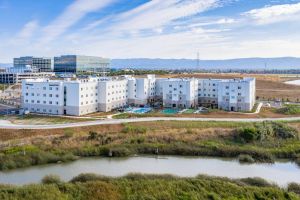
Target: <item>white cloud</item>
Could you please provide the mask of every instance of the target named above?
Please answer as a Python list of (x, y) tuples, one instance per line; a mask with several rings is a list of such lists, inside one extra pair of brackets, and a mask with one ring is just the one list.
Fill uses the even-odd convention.
[(251, 10), (243, 14), (245, 16), (249, 17), (253, 19), (258, 23), (261, 24), (265, 24), (274, 23), (282, 21), (298, 19), (299, 21), (300, 15), (300, 3), (296, 3), (294, 4), (286, 4), (280, 5), (268, 6), (263, 8)]
[(37, 29), (38, 28), (38, 24), (37, 20), (32, 20), (25, 24), (21, 31), (17, 34), (17, 39), (23, 39), (21, 40), (29, 39), (34, 33)]
[(52, 40), (63, 33), (69, 28), (73, 25), (75, 24), (86, 15), (91, 12), (94, 12), (98, 10), (107, 6), (115, 1), (116, 0), (75, 0), (74, 3), (67, 7), (66, 10), (51, 23), (46, 27), (43, 30), (44, 36), (43, 34), (42, 42), (47, 42)]
[(189, 17), (195, 15), (218, 5), (219, 0), (163, 0), (165, 1), (157, 0), (153, 0), (127, 12), (121, 14), (114, 19), (114, 24), (112, 28), (113, 31), (129, 31), (136, 30), (136, 31), (148, 29), (154, 29), (161, 28), (171, 22), (175, 20), (181, 19), (185, 17)]

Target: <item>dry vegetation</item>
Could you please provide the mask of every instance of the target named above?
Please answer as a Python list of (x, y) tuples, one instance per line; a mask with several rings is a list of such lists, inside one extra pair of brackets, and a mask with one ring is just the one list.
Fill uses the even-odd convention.
[(196, 73), (192, 74), (163, 75), (160, 77), (184, 77), (207, 78), (235, 78), (250, 77), (254, 77), (257, 79), (256, 84), (257, 89), (256, 94), (259, 98), (263, 100), (274, 99), (284, 99), (284, 100), (288, 99), (295, 102), (300, 100), (300, 86), (290, 85), (284, 83), (285, 81), (297, 79), (295, 76), (295, 78), (285, 77), (281, 75), (266, 74), (252, 74), (230, 73), (217, 73), (219, 74), (213, 73)]
[(22, 124), (29, 125), (27, 124), (33, 125), (37, 125), (56, 124), (73, 123), (77, 122), (90, 121), (94, 120), (94, 119), (70, 117), (51, 116), (35, 115), (28, 115), (24, 116), (2, 116), (1, 119), (4, 119), (9, 121), (14, 124)]

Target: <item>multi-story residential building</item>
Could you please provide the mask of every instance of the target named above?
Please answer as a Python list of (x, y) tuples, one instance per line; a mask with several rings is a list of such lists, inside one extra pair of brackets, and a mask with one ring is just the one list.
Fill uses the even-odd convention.
[(61, 73), (68, 73), (89, 72), (101, 72), (106, 73), (109, 69), (110, 60), (106, 58), (104, 58), (92, 56), (70, 55), (63, 55), (59, 57), (54, 57), (54, 72)]
[(22, 98), (21, 96), (22, 103), (22, 107), (31, 112), (51, 114), (60, 115), (67, 114), (64, 111), (64, 86), (62, 81), (51, 80), (45, 79), (38, 79), (34, 80), (24, 80), (22, 83)]
[(127, 105), (128, 101), (127, 102), (128, 96), (128, 89), (127, 91), (128, 85), (128, 80), (126, 79), (117, 79), (115, 80), (109, 79), (105, 80), (103, 80), (99, 82), (99, 107), (101, 111), (107, 112), (117, 108), (123, 107)]
[(199, 106), (214, 108), (218, 108), (218, 86), (221, 81), (220, 79), (199, 79), (198, 82), (198, 102)]
[(225, 110), (232, 111), (251, 111), (255, 103), (255, 87), (256, 89), (255, 82), (255, 78), (245, 78), (243, 79), (238, 79), (222, 80), (218, 85), (218, 107)]
[(22, 97), (23, 107), (32, 112), (52, 114), (83, 115), (90, 113), (101, 111), (107, 112), (128, 105), (132, 105), (143, 106), (147, 104), (154, 105), (158, 102), (165, 107), (172, 108), (195, 108), (199, 106), (213, 107), (231, 111), (249, 111), (253, 108), (255, 101), (255, 78), (250, 78), (225, 80), (213, 79), (156, 79), (154, 75), (149, 75), (145, 78), (136, 78), (129, 76), (125, 76), (117, 78), (93, 78), (70, 80), (72, 79), (59, 80), (40, 79), (34, 80), (23, 80), (22, 85)]
[(163, 97), (163, 105), (164, 107), (175, 108), (195, 108), (198, 104), (198, 80), (193, 78), (191, 79), (166, 79), (162, 81), (163, 87), (162, 85), (163, 91), (162, 89)]
[(25, 69), (29, 66), (35, 69), (36, 69), (37, 72), (49, 72), (53, 71), (52, 68), (52, 63), (51, 58), (38, 57), (26, 56), (27, 57), (14, 58), (13, 63), (14, 61), (14, 68), (17, 69)]
[(150, 104), (154, 103), (155, 99), (155, 97), (156, 91), (155, 93), (156, 85), (156, 80), (155, 75), (147, 75), (147, 77), (145, 78), (139, 78), (127, 77), (128, 81), (128, 102), (129, 104), (142, 105)]

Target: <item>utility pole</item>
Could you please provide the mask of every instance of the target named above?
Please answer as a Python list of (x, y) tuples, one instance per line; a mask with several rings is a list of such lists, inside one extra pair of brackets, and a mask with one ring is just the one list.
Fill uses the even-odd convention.
[(200, 55), (198, 51), (197, 53), (197, 68), (199, 68), (200, 64)]

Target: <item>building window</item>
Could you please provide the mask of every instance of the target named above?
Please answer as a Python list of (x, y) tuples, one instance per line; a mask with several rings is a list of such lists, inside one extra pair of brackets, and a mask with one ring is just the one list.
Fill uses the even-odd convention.
[(52, 105), (52, 101), (48, 101), (50, 102), (48, 103)]
[(49, 94), (49, 97), (52, 97), (52, 94)]
[(52, 90), (52, 87), (49, 87), (49, 90)]

